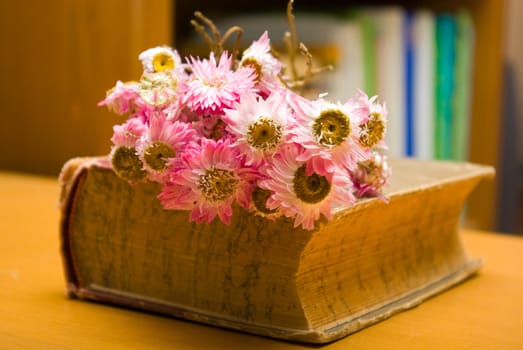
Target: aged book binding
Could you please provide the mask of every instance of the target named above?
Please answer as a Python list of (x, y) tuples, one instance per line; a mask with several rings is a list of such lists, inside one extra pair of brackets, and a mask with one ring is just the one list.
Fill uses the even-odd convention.
[(463, 247), (457, 229), (465, 198), (480, 180), (493, 175), (493, 168), (466, 163), (422, 161), (403, 159), (390, 162), (394, 171), (387, 189), (388, 204), (376, 198), (362, 200), (352, 207), (338, 210), (333, 220), (320, 223), (314, 231), (294, 229), (292, 222), (285, 219), (270, 221), (237, 209), (230, 227), (216, 220), (209, 225), (190, 223), (186, 212), (163, 210), (156, 198), (160, 187), (151, 183), (131, 185), (115, 176), (105, 158), (81, 158), (68, 161), (61, 175), (62, 249), (68, 292), (72, 296), (157, 312), (200, 322), (272, 337), (304, 342), (322, 343), (334, 340), (385, 319), (398, 312), (413, 307), (425, 299), (458, 283), (477, 271), (482, 261), (469, 257)]

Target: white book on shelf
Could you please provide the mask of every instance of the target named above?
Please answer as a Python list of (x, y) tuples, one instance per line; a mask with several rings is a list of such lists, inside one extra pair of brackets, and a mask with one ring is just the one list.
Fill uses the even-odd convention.
[(335, 101), (345, 102), (350, 98), (355, 96), (358, 90), (363, 89), (365, 85), (364, 78), (364, 60), (361, 27), (354, 21), (348, 19), (339, 24), (333, 34), (334, 40), (338, 45), (340, 55), (338, 63), (331, 74), (330, 85), (330, 91), (327, 97), (330, 100)]
[(414, 144), (415, 154), (416, 158), (425, 159), (434, 159), (434, 100), (435, 94), (434, 90), (435, 82), (434, 78), (435, 50), (435, 25), (434, 14), (428, 10), (419, 10), (414, 13), (413, 24), (414, 64), (414, 79), (413, 98)]
[(388, 155), (395, 158), (405, 156), (406, 150), (406, 110), (405, 105), (406, 97), (404, 56), (405, 48), (405, 39), (403, 30), (405, 14), (405, 10), (398, 6), (384, 6), (380, 7), (372, 7), (361, 9), (367, 12), (374, 22), (376, 35), (376, 47), (377, 91), (380, 101), (385, 102), (388, 110), (388, 122), (386, 140), (388, 147)]

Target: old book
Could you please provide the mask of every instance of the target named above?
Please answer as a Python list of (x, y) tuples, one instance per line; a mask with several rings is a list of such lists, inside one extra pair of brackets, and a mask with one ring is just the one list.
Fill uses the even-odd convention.
[(361, 200), (353, 207), (338, 209), (333, 220), (322, 222), (312, 231), (293, 228), (293, 223), (285, 219), (270, 221), (238, 209), (229, 227), (216, 220), (210, 224), (191, 224), (187, 212), (163, 210), (156, 196), (160, 187), (151, 183), (131, 185), (115, 176), (105, 158), (81, 158), (68, 161), (61, 175), (62, 193), (61, 243), (68, 291), (71, 296), (140, 309), (251, 333), (295, 341), (317, 343), (329, 342), (385, 319), (396, 313), (410, 308), (467, 278), (481, 266), (481, 260), (469, 258), (462, 244), (458, 230), (459, 217), (468, 194), (481, 179), (493, 175), (493, 168), (474, 164), (403, 159), (391, 162), (393, 173), (387, 192), (388, 204), (377, 198)]

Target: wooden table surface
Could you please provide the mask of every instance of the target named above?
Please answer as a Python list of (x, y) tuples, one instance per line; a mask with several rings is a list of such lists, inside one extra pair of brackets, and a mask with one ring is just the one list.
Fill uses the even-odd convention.
[(462, 237), (471, 256), (484, 258), (485, 264), (478, 275), (414, 308), (338, 341), (324, 346), (310, 346), (285, 342), (221, 329), (157, 315), (84, 301), (69, 299), (66, 295), (58, 239), (59, 212), (58, 207), (59, 188), (56, 179), (4, 172), (0, 173), (0, 349), (267, 349), (461, 349), (523, 349), (523, 238), (485, 232), (462, 230)]

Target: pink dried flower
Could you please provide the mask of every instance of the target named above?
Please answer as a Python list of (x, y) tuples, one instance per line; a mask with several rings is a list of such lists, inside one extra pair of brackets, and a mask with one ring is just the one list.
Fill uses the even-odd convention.
[(113, 128), (114, 133), (111, 139), (112, 143), (116, 146), (130, 146), (135, 147), (138, 141), (146, 131), (147, 127), (144, 122), (141, 118), (129, 118), (124, 124), (120, 125), (115, 125)]
[(267, 31), (265, 31), (258, 40), (252, 42), (252, 44), (244, 51), (240, 62), (240, 66), (251, 67), (254, 71), (256, 86), (264, 96), (267, 96), (274, 92), (275, 89), (281, 89), (282, 84), (278, 77), (283, 67), (282, 63), (271, 54), (270, 40)]
[(230, 224), (233, 211), (233, 203), (237, 203), (247, 209), (250, 203), (250, 194), (253, 188), (255, 180), (255, 172), (251, 169), (244, 166), (242, 158), (236, 148), (231, 147), (230, 140), (216, 140), (202, 138), (201, 145), (196, 145), (188, 149), (179, 157), (172, 159), (172, 168), (169, 180), (163, 187), (158, 197), (166, 209), (173, 209), (190, 210), (190, 220), (198, 223), (205, 222), (210, 223), (217, 215), (225, 224)]
[(166, 115), (161, 112), (153, 112), (149, 119), (149, 126), (146, 133), (143, 134), (138, 143), (137, 147), (137, 151), (148, 173), (148, 180), (159, 182), (164, 182), (167, 174), (168, 164), (169, 160), (181, 154), (187, 145), (196, 140), (196, 133), (189, 124), (178, 121), (174, 121), (168, 120)]
[(98, 103), (98, 106), (107, 106), (108, 110), (116, 114), (121, 115), (135, 112), (137, 104), (137, 100), (139, 97), (139, 84), (136, 82), (128, 82), (124, 83), (118, 80), (116, 84), (112, 89), (107, 92), (105, 99)]
[(186, 108), (182, 108), (178, 114), (177, 119), (191, 124), (193, 128), (197, 133), (199, 137), (211, 138), (216, 140), (227, 137), (229, 135), (225, 129), (225, 124), (221, 121), (221, 116), (217, 115), (203, 115), (201, 116), (195, 112), (190, 110)]
[(267, 209), (277, 209), (287, 217), (295, 219), (294, 227), (302, 226), (302, 228), (309, 230), (314, 228), (314, 223), (323, 215), (328, 219), (332, 219), (332, 210), (335, 206), (344, 205), (352, 205), (355, 199), (352, 193), (352, 183), (347, 173), (338, 167), (334, 167), (333, 172), (330, 177), (314, 172), (307, 174), (305, 162), (297, 161), (300, 157), (302, 151), (297, 145), (289, 144), (281, 148), (282, 152), (276, 155), (267, 169), (260, 169), (261, 172), (266, 174), (267, 178), (259, 182), (259, 187), (272, 192), (267, 201)]
[(111, 139), (114, 145), (113, 146), (110, 153), (110, 159), (115, 173), (120, 177), (132, 183), (144, 180), (146, 173), (143, 168), (143, 164), (137, 153), (136, 145), (141, 136), (145, 133), (147, 128), (142, 119), (138, 118), (131, 118), (122, 125), (114, 126), (114, 133)]
[(256, 92), (252, 68), (241, 68), (236, 71), (231, 70), (232, 63), (231, 58), (225, 51), (217, 64), (213, 52), (208, 60), (203, 60), (191, 58), (190, 67), (193, 73), (188, 80), (183, 84), (182, 93), (183, 94), (182, 101), (189, 109), (196, 112), (201, 115), (222, 115), (225, 108), (232, 108), (236, 102), (238, 102), (243, 94)]
[(206, 115), (201, 117), (199, 121), (195, 123), (195, 127), (200, 133), (203, 137), (210, 138), (217, 140), (228, 137), (228, 133), (226, 129), (226, 126), (222, 119), (220, 115)]
[(293, 136), (292, 141), (303, 146), (305, 150), (299, 157), (298, 161), (308, 161), (312, 159), (306, 172), (309, 174), (313, 171), (322, 173), (326, 172), (331, 173), (336, 166), (343, 167), (350, 169), (355, 168), (356, 162), (367, 157), (367, 153), (358, 143), (359, 136), (358, 131), (359, 120), (357, 115), (352, 113), (351, 104), (332, 103), (322, 99), (311, 101), (296, 97), (291, 99), (296, 115), (297, 122), (292, 130)]
[(359, 123), (359, 136), (358, 141), (361, 146), (368, 149), (377, 148), (386, 149), (387, 147), (384, 140), (387, 126), (387, 111), (385, 103), (382, 105), (377, 102), (377, 95), (370, 98), (362, 91), (358, 91), (357, 99), (355, 111), (360, 114)]
[(388, 164), (386, 157), (381, 155), (378, 153), (374, 153), (369, 159), (358, 162), (357, 166), (358, 167), (351, 172), (351, 177), (354, 183), (355, 193), (357, 197), (379, 197), (384, 200), (386, 200), (381, 191), (383, 187), (387, 184), (391, 173), (391, 169)]
[(288, 131), (291, 119), (291, 112), (282, 95), (276, 94), (271, 95), (265, 100), (253, 94), (249, 94), (244, 96), (239, 104), (235, 105), (234, 109), (226, 109), (223, 119), (227, 125), (227, 129), (235, 138), (235, 144), (239, 149), (242, 154), (246, 156), (246, 164), (251, 165), (258, 165), (269, 156), (275, 153), (288, 139)]

